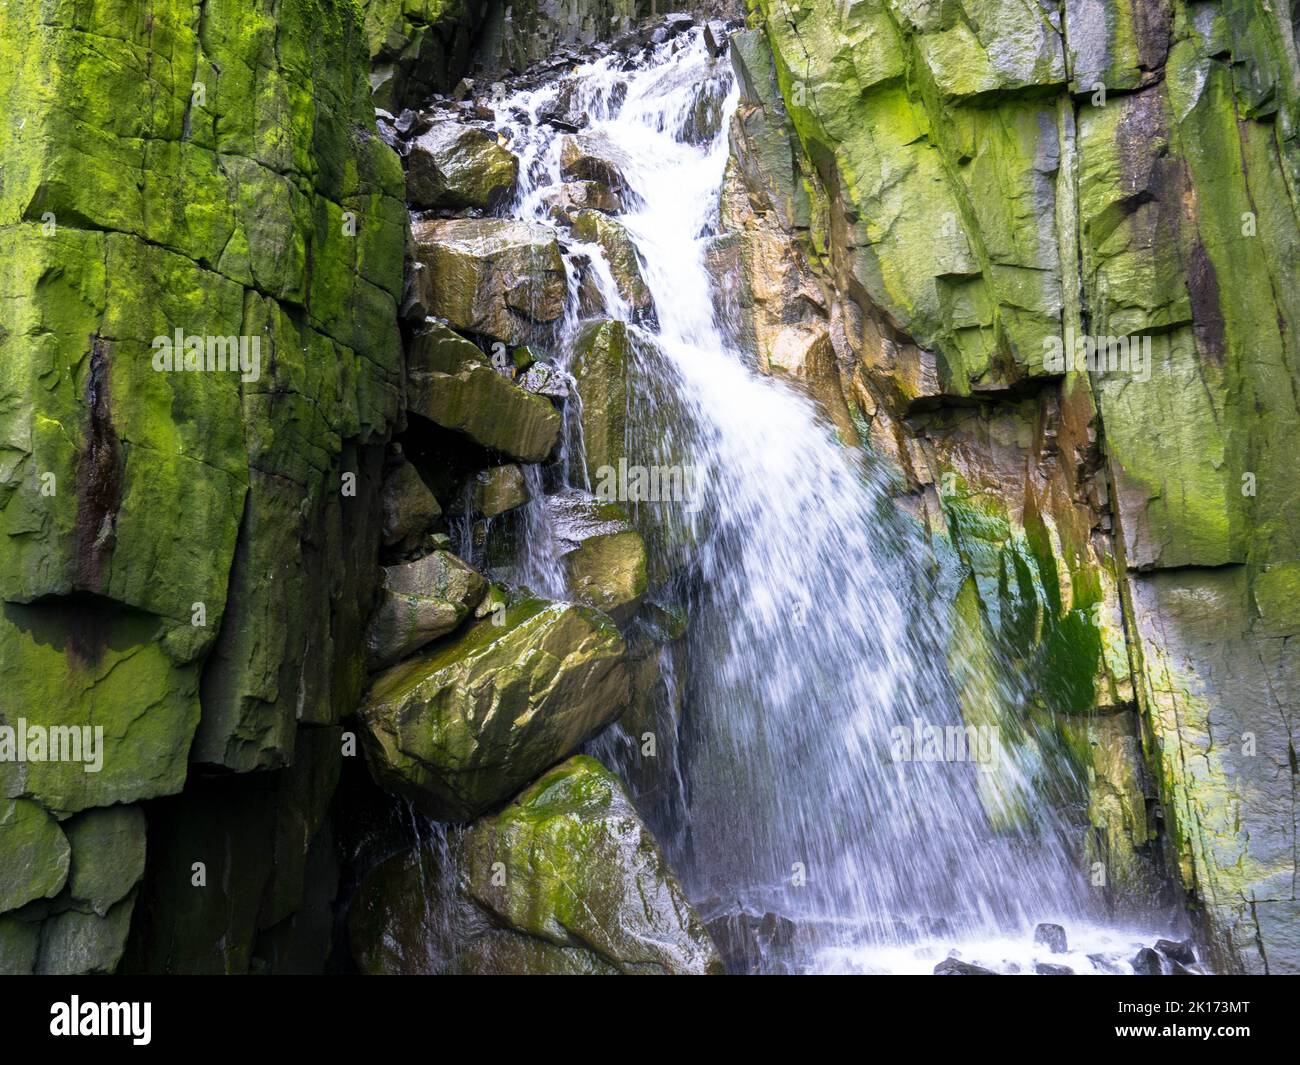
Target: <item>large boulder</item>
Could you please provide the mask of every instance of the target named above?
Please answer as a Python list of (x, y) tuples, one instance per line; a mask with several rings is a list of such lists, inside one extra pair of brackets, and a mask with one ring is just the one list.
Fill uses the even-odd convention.
[(561, 947), (581, 945), (623, 973), (702, 974), (722, 972), (722, 960), (663, 855), (617, 778), (591, 757), (577, 756), (550, 771), (515, 798), (501, 813), (472, 825), (463, 839), (464, 884), (467, 894), (500, 923)]
[(367, 758), (374, 778), (389, 791), (408, 797), (439, 820), (468, 821), (503, 801), (548, 766), (567, 756), (622, 712), (629, 699), (624, 642), (616, 627), (603, 615), (584, 606), (527, 599), (482, 619), (455, 640), (443, 643), (379, 675), (361, 709)]
[(561, 144), (560, 155), (561, 174), (568, 181), (593, 181), (620, 198), (626, 198), (628, 187), (625, 175), (630, 163), (625, 153), (604, 134), (595, 130), (585, 130), (575, 134), (565, 136)]
[(435, 208), (495, 210), (507, 201), (514, 191), (518, 176), (518, 158), (498, 143), (497, 136), (485, 129), (450, 120), (442, 120), (411, 142), (407, 160), (407, 194), (409, 203), (416, 208)]
[(722, 959), (617, 778), (590, 757), (578, 756), (556, 767), (516, 797), (502, 813), (479, 820), (461, 836), (440, 837), (387, 858), (365, 875), (348, 913), (351, 953), (363, 974), (606, 975), (625, 973), (720, 973)]
[(524, 462), (540, 462), (549, 455), (558, 439), (561, 428), (561, 417), (547, 399), (527, 392), (494, 370), (477, 347), (437, 322), (428, 322), (411, 340), (408, 351), (408, 409), (442, 426), (465, 434), (481, 446), (504, 453)]
[(380, 599), (366, 634), (367, 657), (372, 666), (383, 666), (398, 661), (459, 626), (483, 597), (487, 584), (480, 574), (450, 552), (438, 551), (412, 562), (385, 568)]
[(619, 624), (627, 622), (638, 608), (647, 589), (647, 553), (641, 534), (631, 525), (624, 507), (612, 502), (601, 502), (578, 492), (565, 492), (548, 497), (547, 503), (560, 549), (570, 591), (575, 598), (608, 614)]
[(468, 218), (417, 222), (411, 228), (418, 258), (429, 269), (433, 287), (432, 315), (447, 320), (456, 329), (482, 334), (509, 344), (525, 343), (545, 331), (542, 327), (561, 318), (567, 294), (567, 280), (558, 242), (550, 228), (526, 222), (491, 218)]

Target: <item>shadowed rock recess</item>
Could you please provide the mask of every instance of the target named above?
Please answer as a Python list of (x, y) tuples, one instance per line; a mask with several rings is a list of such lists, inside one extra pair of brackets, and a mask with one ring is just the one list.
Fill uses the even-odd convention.
[[(708, 828), (692, 821), (710, 692), (734, 683), (730, 714), (746, 714), (745, 685), (780, 660), (756, 643), (749, 676), (735, 677), (704, 654), (716, 571), (752, 533), (715, 511), (731, 469), (671, 482), (688, 518), (629, 487), (646, 455), (710, 457), (711, 432), (678, 415), (688, 393), (658, 345), (674, 321), (644, 206), (644, 161), (608, 134), (625, 100), (687, 92), (666, 134), (723, 174), (699, 240), (718, 327), (754, 379), (803, 410), (880, 486), (881, 539), (904, 524), (920, 552), (917, 599), (963, 724), (1014, 735), (1069, 860), (1063, 874), (1098, 925), (1164, 929), (1127, 948), (1087, 955), (1096, 971), (1300, 973), (1296, 708), (1300, 703), (1300, 20), (1266, 0), (813, 0), (705, 0), (668, 15), (647, 0), (101, 0), (7, 0), (0, 12), (0, 973), (717, 973), (836, 968), (816, 921), (707, 875)], [(991, 836), (1026, 839), (1039, 816), (975, 773), (969, 799)], [(1032, 972), (1073, 972), (1069, 921), (1037, 925)], [(862, 932), (875, 946), (943, 939), (946, 916), (879, 914), (911, 934)], [(999, 971), (944, 946), (925, 969), (956, 975)], [(785, 635), (805, 605), (750, 600)], [(810, 610), (835, 612), (843, 575), (825, 571)], [(845, 757), (844, 765), (893, 781), (897, 765)], [(806, 528), (790, 527), (783, 550), (815, 558)], [(818, 773), (800, 746), (787, 772)]]

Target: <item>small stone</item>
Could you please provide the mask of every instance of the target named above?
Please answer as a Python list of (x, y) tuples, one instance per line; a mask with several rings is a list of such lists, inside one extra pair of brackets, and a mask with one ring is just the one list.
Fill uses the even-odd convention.
[(1165, 939), (1160, 939), (1154, 945), (1154, 949), (1168, 959), (1183, 965), (1191, 965), (1196, 963), (1196, 957), (1191, 940), (1181, 941), (1172, 941)]
[(1145, 947), (1140, 949), (1130, 962), (1136, 975), (1164, 975), (1160, 957), (1154, 950)]
[(933, 975), (999, 975), (992, 970), (962, 961), (956, 958), (949, 957), (940, 962), (933, 970)]
[(1036, 926), (1034, 933), (1034, 943), (1044, 945), (1053, 953), (1067, 953), (1068, 949), (1066, 932), (1063, 927), (1057, 924), (1041, 923)]
[(517, 464), (508, 464), (481, 471), (476, 477), (474, 493), (475, 507), (485, 518), (493, 518), (527, 503), (530, 498), (522, 469)]
[(704, 27), (704, 41), (711, 55), (717, 58), (725, 54), (728, 48), (729, 40), (729, 34), (725, 24), (718, 20), (710, 20)]
[(1074, 970), (1068, 966), (1042, 962), (1035, 962), (1034, 970), (1037, 975), (1075, 975)]

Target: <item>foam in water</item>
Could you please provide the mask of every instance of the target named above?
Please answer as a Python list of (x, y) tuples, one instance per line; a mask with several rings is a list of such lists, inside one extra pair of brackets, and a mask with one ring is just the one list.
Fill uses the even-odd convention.
[[(966, 695), (983, 707), (988, 751), (898, 761), (898, 738), (960, 734), (979, 746), (963, 717), (948, 662), (964, 655), (944, 626), (946, 575), (913, 522), (896, 509), (865, 454), (841, 445), (823, 415), (801, 392), (761, 374), (721, 327), (705, 253), (718, 227), (718, 197), (728, 153), (726, 130), (738, 96), (726, 59), (713, 60), (697, 32), (656, 48), (631, 71), (618, 56), (602, 59), (538, 90), (497, 101), (495, 114), (521, 158), (522, 187), (513, 214), (550, 226), (546, 193), (560, 183), (560, 134), (537, 118), (565, 87), (620, 156), (631, 195), (620, 219), (636, 242), (658, 325), (636, 324), (597, 245), (577, 244), (564, 229), (571, 293), (556, 353), (560, 359), (579, 324), (577, 255), (587, 258), (607, 316), (628, 321), (635, 345), (627, 447), (629, 462), (649, 466), (687, 461), (697, 473), (698, 495), (689, 505), (640, 503), (631, 508), (651, 547), (659, 598), (684, 604), (690, 617), (685, 665), (663, 652), (670, 685), (684, 685), (685, 719), (661, 710), (662, 735), (677, 745), (649, 784), (634, 739), (612, 729), (596, 750), (639, 786), (638, 796), (704, 915), (776, 912), (797, 929), (770, 967), (818, 971), (930, 971), (954, 944), (967, 944), (972, 957), (1024, 958), (1035, 921), (1058, 920), (1101, 950), (1126, 938), (1097, 927), (1081, 862), (1051, 801), (1051, 740), (1026, 726), (1014, 685), (989, 680), (989, 669), (970, 668)], [(564, 584), (540, 474), (532, 472), (522, 558), (512, 577), (545, 594), (562, 597)], [(572, 487), (587, 488), (574, 397), (569, 400), (562, 466)], [(698, 128), (712, 108), (716, 130)]]

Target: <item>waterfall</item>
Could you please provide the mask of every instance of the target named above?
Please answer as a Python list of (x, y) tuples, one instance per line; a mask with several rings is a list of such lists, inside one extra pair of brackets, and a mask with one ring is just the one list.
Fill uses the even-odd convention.
[[(628, 462), (646, 467), (687, 463), (694, 472), (694, 498), (629, 506), (651, 549), (652, 598), (686, 609), (685, 671), (664, 662), (686, 705), (659, 779), (639, 797), (705, 918), (774, 914), (793, 931), (773, 969), (929, 971), (950, 946), (1004, 959), (1026, 950), (1036, 921), (1058, 921), (1099, 950), (1122, 932), (1102, 927), (1090, 907), (1087, 873), (1051, 796), (1052, 740), (1031, 730), (1014, 683), (993, 679), (985, 648), (963, 648), (945, 623), (952, 580), (914, 520), (896, 508), (869, 453), (841, 442), (820, 410), (801, 391), (759, 372), (752, 353), (737, 349), (722, 321), (705, 254), (716, 235), (730, 121), (739, 96), (726, 59), (713, 59), (697, 30), (648, 50), (638, 61), (612, 54), (537, 88), (493, 100), (496, 121), (521, 159), (521, 186), (512, 214), (557, 229), (566, 250), (571, 298), (555, 349), (561, 365), (580, 320), (580, 285), (595, 285), (607, 316), (627, 321), (633, 348), (626, 448)], [(619, 219), (636, 243), (656, 313), (638, 318), (620, 292), (599, 245), (579, 243), (550, 213), (548, 196), (561, 182), (561, 132), (542, 119), (561, 93), (619, 153), (628, 190)], [(563, 453), (547, 484), (535, 473), (514, 579), (546, 594), (563, 594), (545, 491), (588, 490), (574, 396), (569, 399)], [(635, 778), (636, 738), (614, 731), (598, 740), (600, 755)], [(951, 663), (965, 660), (985, 683), (954, 682)], [(984, 707), (981, 723), (962, 720), (962, 695)]]

